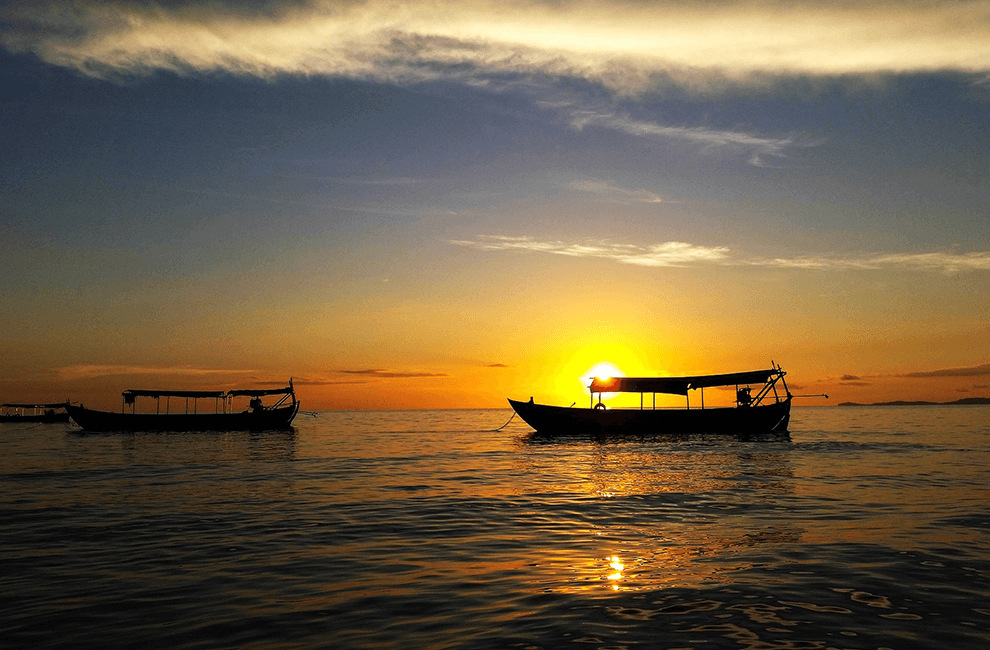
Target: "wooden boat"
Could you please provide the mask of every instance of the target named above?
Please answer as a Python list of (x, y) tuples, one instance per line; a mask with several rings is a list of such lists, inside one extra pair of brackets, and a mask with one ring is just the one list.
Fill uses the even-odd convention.
[[(553, 435), (641, 435), (683, 433), (746, 435), (787, 431), (792, 396), (784, 380), (785, 373), (778, 365), (769, 369), (723, 374), (676, 377), (636, 377), (594, 378), (590, 385), (591, 403), (589, 408), (562, 407), (508, 399), (516, 414), (540, 434)], [(704, 404), (704, 388), (735, 386), (735, 406), (706, 408)], [(602, 393), (641, 393), (641, 408), (607, 408), (601, 400)], [(685, 408), (656, 408), (655, 395), (659, 394), (684, 395), (687, 399)], [(691, 407), (689, 393), (692, 389), (701, 391), (700, 407)], [(643, 406), (645, 394), (653, 394), (653, 408)]]
[[(71, 419), (84, 430), (91, 431), (256, 431), (285, 429), (289, 428), (300, 407), (290, 379), (288, 387), (277, 389), (249, 389), (225, 391), (139, 390), (131, 389), (122, 392), (123, 405), (120, 413), (95, 410), (73, 405), (66, 406)], [(148, 397), (156, 399), (156, 413), (134, 412), (137, 397)], [(233, 400), (238, 397), (250, 397), (247, 410), (234, 411)], [(213, 411), (201, 412), (198, 401), (213, 399)], [(184, 410), (171, 411), (171, 398), (184, 399)], [(261, 398), (274, 395), (282, 396), (272, 406), (264, 406)], [(162, 397), (166, 400), (163, 414), (161, 401)]]
[(60, 403), (36, 404), (20, 404), (14, 403), (0, 404), (0, 423), (56, 423), (69, 421), (69, 415), (66, 409), (68, 402)]

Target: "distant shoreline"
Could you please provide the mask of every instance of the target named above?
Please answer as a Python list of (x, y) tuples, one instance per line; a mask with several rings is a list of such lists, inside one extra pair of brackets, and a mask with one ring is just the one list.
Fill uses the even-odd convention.
[(873, 403), (866, 404), (853, 402), (842, 402), (836, 406), (927, 406), (934, 405), (941, 406), (964, 405), (990, 405), (990, 397), (970, 397), (948, 402), (918, 401), (896, 401)]

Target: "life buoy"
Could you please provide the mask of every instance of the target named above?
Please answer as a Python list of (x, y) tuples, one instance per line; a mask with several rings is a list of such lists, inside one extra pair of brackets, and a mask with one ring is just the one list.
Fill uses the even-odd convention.
[(594, 409), (599, 410), (604, 410), (607, 408), (606, 407), (601, 401), (594, 406)]

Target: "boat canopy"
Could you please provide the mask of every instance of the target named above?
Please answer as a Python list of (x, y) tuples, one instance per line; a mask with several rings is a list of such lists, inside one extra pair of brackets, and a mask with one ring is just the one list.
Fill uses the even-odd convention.
[(222, 398), (227, 394), (223, 391), (200, 391), (178, 390), (145, 390), (129, 389), (122, 392), (125, 400), (132, 400), (136, 397), (147, 397), (158, 398), (163, 396), (168, 397), (203, 398)]
[(231, 390), (226, 394), (231, 397), (240, 396), (245, 396), (258, 397), (270, 395), (292, 394), (294, 390), (292, 386), (278, 389), (247, 389)]
[(722, 374), (676, 377), (628, 377), (594, 378), (590, 386), (591, 392), (661, 393), (666, 394), (687, 395), (688, 390), (717, 386), (729, 386), (767, 383), (770, 379), (783, 374), (780, 369), (771, 369)]
[(135, 397), (149, 397), (154, 398), (169, 397), (192, 398), (196, 399), (209, 398), (219, 399), (238, 396), (246, 396), (257, 397), (269, 395), (292, 394), (294, 389), (290, 386), (285, 388), (275, 389), (247, 389), (224, 391), (166, 390), (140, 389), (129, 389), (122, 392), (123, 397), (127, 403), (132, 403)]

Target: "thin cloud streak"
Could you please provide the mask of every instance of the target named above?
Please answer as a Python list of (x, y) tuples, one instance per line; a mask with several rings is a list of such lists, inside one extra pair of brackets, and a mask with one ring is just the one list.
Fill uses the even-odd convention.
[(717, 70), (734, 76), (757, 72), (836, 75), (887, 72), (953, 70), (978, 73), (990, 68), (990, 0), (944, 3), (904, 0), (873, 3), (818, 2), (805, 5), (779, 2), (727, 2), (711, 7), (680, 2), (630, 3), (582, 0), (554, 2), (475, 0), (373, 0), (344, 3), (318, 0), (258, 13), (223, 9), (213, 2), (166, 7), (154, 4), (83, 1), (70, 4), (19, 2), (2, 9), (0, 43), (14, 52), (33, 52), (45, 61), (95, 76), (145, 74), (155, 71), (221, 71), (264, 77), (282, 74), (339, 76), (403, 83), (458, 79), (475, 85), (501, 75), (581, 76), (612, 88), (633, 91), (649, 87), (651, 73), (671, 69)]
[(730, 248), (722, 246), (703, 246), (682, 242), (666, 242), (646, 246), (607, 242), (587, 243), (571, 243), (554, 240), (542, 241), (526, 236), (482, 235), (473, 240), (450, 240), (449, 244), (491, 251), (521, 251), (606, 259), (625, 264), (650, 267), (717, 266), (742, 266), (813, 270), (898, 270), (931, 271), (952, 275), (963, 272), (990, 271), (990, 252), (953, 253), (941, 252), (910, 254), (882, 254), (858, 257), (801, 256), (790, 258), (768, 258), (732, 256)]
[(298, 379), (294, 378), (293, 381), (294, 385), (323, 386), (346, 385), (365, 384), (369, 381), (363, 380), (334, 380), (312, 379)]
[(115, 375), (156, 375), (179, 376), (232, 375), (252, 374), (258, 372), (254, 370), (238, 370), (206, 368), (169, 367), (89, 364), (67, 366), (56, 369), (61, 380), (70, 381)]
[(475, 240), (452, 240), (450, 244), (478, 248), (484, 250), (502, 251), (507, 250), (540, 252), (575, 257), (588, 257), (608, 259), (622, 263), (648, 267), (683, 266), (704, 262), (717, 263), (725, 259), (729, 251), (727, 247), (710, 247), (698, 246), (682, 242), (668, 242), (645, 247), (636, 245), (604, 242), (592, 244), (570, 243), (559, 241), (539, 241), (526, 236), (517, 237), (493, 235), (481, 236)]
[(588, 126), (598, 126), (640, 137), (660, 137), (692, 142), (705, 147), (738, 148), (752, 152), (748, 161), (755, 166), (771, 166), (767, 161), (768, 157), (784, 158), (784, 149), (795, 146), (809, 147), (819, 145), (821, 141), (798, 142), (793, 138), (767, 138), (741, 132), (697, 127), (672, 126), (620, 116), (614, 113), (575, 109), (570, 113), (569, 122), (573, 129), (581, 130)]
[(898, 376), (910, 378), (928, 378), (951, 377), (975, 377), (990, 376), (990, 364), (981, 364), (983, 365), (968, 367), (944, 369), (929, 371), (923, 371), (906, 373)]
[(447, 373), (420, 372), (398, 371), (392, 371), (384, 369), (357, 369), (355, 370), (340, 370), (339, 372), (343, 374), (366, 376), (376, 378), (390, 379), (395, 378), (426, 378), (447, 377)]
[(784, 268), (831, 270), (858, 270), (909, 269), (921, 271), (934, 271), (949, 274), (971, 271), (990, 271), (990, 252), (981, 251), (960, 254), (947, 252), (887, 254), (859, 257), (840, 257), (808, 256), (745, 261), (744, 264)]
[(645, 189), (634, 190), (621, 187), (607, 181), (590, 179), (575, 181), (570, 185), (573, 189), (598, 195), (610, 202), (625, 204), (648, 203), (662, 203), (663, 199), (657, 194)]

